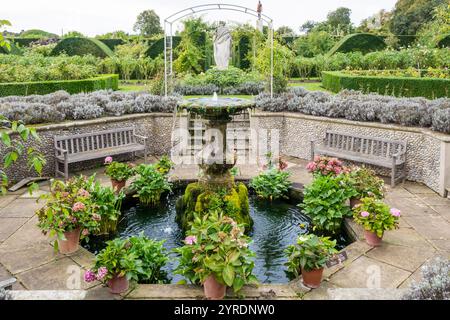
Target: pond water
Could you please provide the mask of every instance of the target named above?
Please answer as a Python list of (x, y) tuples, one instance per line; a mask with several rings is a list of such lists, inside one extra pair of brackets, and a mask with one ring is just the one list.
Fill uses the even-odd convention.
[[(254, 226), (250, 235), (253, 241), (249, 247), (256, 253), (254, 273), (261, 283), (286, 283), (290, 281), (285, 273), (285, 262), (284, 249), (289, 245), (294, 243), (299, 235), (307, 232), (309, 224), (308, 218), (302, 215), (299, 208), (295, 205), (282, 201), (270, 203), (259, 200), (254, 196), (250, 196), (250, 212), (254, 222)], [(140, 234), (142, 232), (149, 238), (157, 240), (165, 240), (164, 246), (169, 250), (183, 245), (184, 237), (181, 230), (175, 220), (176, 215), (175, 204), (177, 199), (183, 194), (179, 191), (166, 197), (158, 208), (143, 208), (139, 204), (127, 205), (123, 207), (121, 220), (118, 226), (118, 233), (114, 236), (123, 238)], [(95, 253), (104, 248), (106, 239), (99, 237), (90, 238), (90, 243), (82, 246)], [(177, 263), (175, 254), (171, 253), (171, 258), (165, 269), (172, 278), (172, 283), (177, 283), (182, 277), (171, 273)]]

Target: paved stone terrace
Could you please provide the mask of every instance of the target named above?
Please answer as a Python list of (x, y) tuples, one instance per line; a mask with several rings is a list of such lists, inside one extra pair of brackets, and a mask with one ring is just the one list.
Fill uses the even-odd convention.
[[(249, 299), (387, 299), (398, 299), (413, 280), (420, 280), (420, 267), (428, 260), (436, 256), (444, 256), (450, 259), (450, 200), (442, 198), (428, 188), (420, 184), (408, 182), (393, 189), (388, 187), (386, 202), (402, 211), (400, 229), (386, 233), (381, 248), (371, 248), (363, 241), (361, 228), (348, 221), (349, 226), (355, 233), (359, 239), (346, 248), (349, 259), (341, 265), (325, 270), (325, 280), (320, 289), (310, 290), (306, 288), (297, 280), (285, 285), (262, 285), (257, 288), (245, 288), (241, 295)], [(0, 281), (12, 276), (18, 280), (13, 289), (18, 290), (58, 290), (79, 289), (83, 290), (81, 297), (88, 299), (202, 299), (203, 293), (201, 287), (177, 285), (134, 285), (124, 296), (114, 296), (100, 283), (87, 284), (82, 279), (83, 269), (90, 268), (94, 256), (83, 248), (73, 255), (63, 255), (55, 253), (48, 237), (44, 236), (37, 227), (37, 218), (33, 213), (45, 203), (36, 203), (36, 198), (43, 192), (48, 191), (48, 183), (42, 183), (39, 192), (30, 196), (25, 189), (0, 197)], [(306, 161), (288, 157), (289, 170), (293, 182), (304, 184), (311, 181), (311, 176), (304, 170)], [(175, 169), (174, 178), (196, 178), (197, 169), (191, 166), (186, 166)], [(249, 178), (255, 175), (258, 171), (256, 166), (243, 166), (240, 171), (242, 177)], [(105, 184), (109, 184), (109, 180), (103, 173), (103, 169), (82, 172), (87, 175), (96, 172), (98, 179)], [(366, 289), (379, 286), (380, 289)], [(31, 296), (35, 298), (43, 298), (39, 296)]]

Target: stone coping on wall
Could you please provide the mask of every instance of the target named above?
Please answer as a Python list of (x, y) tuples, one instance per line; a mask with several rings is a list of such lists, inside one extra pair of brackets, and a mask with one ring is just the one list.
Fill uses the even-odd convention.
[(287, 112), (281, 112), (277, 113), (273, 112), (258, 111), (252, 113), (252, 116), (259, 117), (279, 117), (286, 118), (301, 119), (324, 122), (356, 126), (390, 130), (410, 132), (424, 134), (440, 140), (446, 142), (450, 143), (450, 134), (447, 134), (430, 130), (430, 129), (419, 127), (410, 127), (393, 124), (387, 124), (376, 122), (371, 122), (355, 121), (339, 118), (333, 118), (307, 115), (299, 113)]

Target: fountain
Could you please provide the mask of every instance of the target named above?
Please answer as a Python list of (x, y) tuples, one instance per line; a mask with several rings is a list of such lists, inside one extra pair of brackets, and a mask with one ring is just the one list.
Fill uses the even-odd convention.
[(186, 100), (180, 104), (179, 109), (187, 111), (191, 116), (203, 118), (205, 125), (205, 134), (203, 140), (203, 149), (195, 156), (200, 168), (200, 175), (197, 183), (190, 184), (186, 189), (184, 196), (180, 198), (177, 204), (177, 220), (185, 231), (188, 227), (189, 223), (193, 218), (193, 212), (205, 213), (212, 208), (219, 207), (239, 223), (243, 223), (249, 231), (253, 223), (249, 215), (248, 194), (247, 188), (244, 184), (235, 182), (230, 170), (235, 166), (237, 159), (236, 153), (227, 146), (227, 126), (232, 120), (232, 116), (239, 114), (248, 109), (254, 107), (254, 102), (251, 100), (235, 98), (219, 98), (216, 93), (212, 98), (197, 98)]

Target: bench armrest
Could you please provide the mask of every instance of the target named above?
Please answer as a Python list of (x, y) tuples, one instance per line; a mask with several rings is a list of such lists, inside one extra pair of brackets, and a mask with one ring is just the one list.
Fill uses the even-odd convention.
[(55, 146), (55, 151), (58, 151), (62, 154), (67, 154), (68, 152), (68, 150), (62, 148), (56, 147)]
[(145, 141), (149, 138), (148, 137), (136, 134), (134, 134), (135, 137), (139, 139), (143, 139), (141, 140)]

